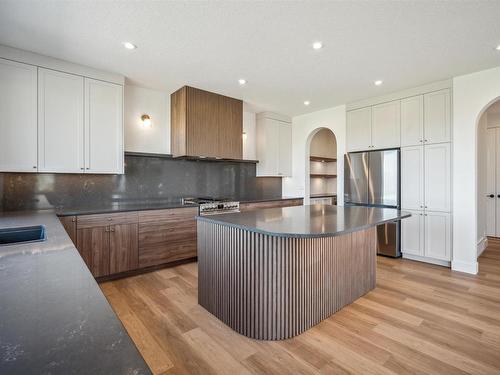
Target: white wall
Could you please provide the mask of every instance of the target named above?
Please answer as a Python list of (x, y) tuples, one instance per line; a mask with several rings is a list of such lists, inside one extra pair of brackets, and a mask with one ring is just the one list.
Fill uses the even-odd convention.
[(477, 200), (477, 236), (476, 240), (479, 245), (486, 237), (486, 208), (487, 200), (486, 196), (487, 192), (487, 136), (487, 117), (485, 112), (479, 119), (477, 135), (478, 133), (477, 143), (478, 147), (477, 164), (477, 190), (476, 194)]
[[(309, 145), (314, 134), (322, 128), (328, 128), (334, 133), (337, 143), (337, 171), (339, 176), (343, 176), (344, 167), (343, 162), (343, 156), (345, 152), (346, 136), (346, 122), (345, 105), (339, 106), (303, 115), (292, 118), (292, 177), (283, 178), (283, 195), (288, 196), (301, 196), (305, 197), (305, 204), (309, 204)], [(338, 177), (337, 184), (338, 204), (343, 206), (343, 179)]]
[(476, 182), (477, 174), (477, 124), (484, 110), (500, 96), (500, 67), (453, 78), (453, 85), (453, 217), (453, 250), (452, 269), (472, 273), (477, 273), (477, 190)]
[(243, 130), (244, 134), (243, 139), (243, 159), (253, 160), (257, 159), (256, 154), (256, 114), (245, 110), (245, 106), (244, 104), (243, 121)]
[[(170, 152), (170, 95), (164, 92), (128, 85), (124, 88), (125, 94), (124, 107), (125, 151), (166, 154)], [(141, 115), (148, 114), (151, 118), (153, 127), (145, 128), (141, 125)]]

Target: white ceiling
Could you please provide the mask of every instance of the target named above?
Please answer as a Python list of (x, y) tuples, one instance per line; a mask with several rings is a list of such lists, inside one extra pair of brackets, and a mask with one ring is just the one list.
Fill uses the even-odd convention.
[[(311, 2), (188, 2), (112, 1), (35, 2), (1, 0), (0, 5), (0, 44), (29, 50), (124, 75), (134, 84), (171, 92), (186, 84), (240, 98), (260, 109), (271, 110), (290, 115), (296, 115), (500, 65), (500, 52), (493, 48), (500, 43), (500, 1), (415, 1), (397, 2), (383, 1)], [(122, 41), (131, 41), (140, 47), (132, 52), (123, 48)], [(310, 45), (317, 40), (324, 42), (324, 48), (317, 52)], [(378, 88), (372, 84), (375, 79), (382, 79), (385, 83)], [(248, 79), (245, 88), (238, 85), (238, 78)], [(311, 100), (309, 108), (303, 105), (304, 100)]]

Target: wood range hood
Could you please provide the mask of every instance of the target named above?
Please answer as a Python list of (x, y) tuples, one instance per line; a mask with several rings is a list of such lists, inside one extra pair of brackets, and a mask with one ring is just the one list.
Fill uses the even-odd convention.
[(192, 87), (185, 86), (171, 94), (171, 152), (174, 157), (179, 157), (242, 160), (243, 124), (243, 101)]

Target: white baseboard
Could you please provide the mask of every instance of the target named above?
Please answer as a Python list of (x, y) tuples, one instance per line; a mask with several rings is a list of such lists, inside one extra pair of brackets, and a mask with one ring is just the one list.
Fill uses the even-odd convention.
[(473, 262), (465, 262), (454, 260), (451, 265), (452, 265), (452, 270), (471, 274), (477, 274), (478, 272), (478, 265), (477, 261)]
[(488, 245), (488, 240), (486, 236), (480, 240), (478, 241), (477, 246), (477, 256), (479, 257), (486, 248)]
[(415, 255), (411, 254), (407, 254), (403, 253), (402, 256), (405, 260), (406, 259), (423, 262), (433, 264), (450, 268), (450, 261), (441, 260), (432, 258)]

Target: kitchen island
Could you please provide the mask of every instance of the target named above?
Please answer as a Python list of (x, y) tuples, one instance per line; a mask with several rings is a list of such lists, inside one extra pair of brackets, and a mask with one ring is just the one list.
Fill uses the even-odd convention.
[(374, 288), (376, 280), (376, 226), (387, 222), (400, 220), (411, 215), (395, 209), (358, 207), (339, 207), (327, 205), (313, 205), (281, 208), (260, 209), (246, 212), (197, 217), (198, 247), (198, 303), (237, 332), (248, 337), (265, 340), (280, 340), (295, 336), (310, 328)]

